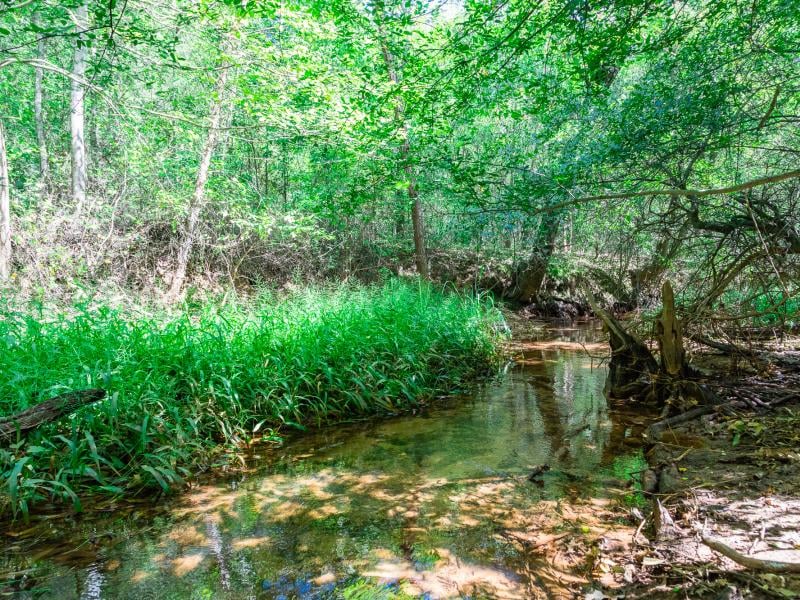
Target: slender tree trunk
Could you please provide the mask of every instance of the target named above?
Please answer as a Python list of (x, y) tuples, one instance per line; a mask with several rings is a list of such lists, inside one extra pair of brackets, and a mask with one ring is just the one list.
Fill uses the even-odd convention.
[(185, 224), (177, 255), (175, 270), (167, 297), (171, 300), (179, 299), (185, 280), (191, 251), (195, 240), (197, 228), (202, 210), (205, 204), (205, 188), (208, 180), (211, 162), (220, 137), (220, 126), (223, 114), (229, 70), (230, 66), (227, 55), (231, 45), (231, 38), (223, 42), (222, 53), (222, 62), (217, 81), (215, 93), (210, 109), (210, 116), (208, 133), (202, 150), (193, 194), (191, 199)]
[[(405, 108), (402, 99), (398, 99), (395, 108), (395, 117), (401, 128), (402, 139), (400, 149), (400, 158), (403, 165), (403, 170), (408, 180), (407, 189), (407, 195), (411, 205), (411, 212), (415, 253), (415, 262), (418, 274), (424, 279), (429, 279), (429, 273), (425, 238), (423, 205), (419, 197), (414, 169), (410, 161), (410, 144), (408, 127), (405, 117)], [(400, 80), (395, 64), (395, 60), (388, 46), (386, 36), (383, 32), (379, 22), (378, 30), (381, 37), (381, 49), (385, 65), (390, 79), (394, 84), (398, 84)], [(379, 21), (383, 18), (383, 14), (375, 15)]]
[(89, 28), (88, 3), (84, 2), (77, 7), (74, 14), (78, 35), (73, 56), (70, 113), (71, 153), (71, 189), (75, 215), (80, 216), (85, 206), (88, 182), (87, 157), (85, 138), (85, 87), (79, 82), (85, 79), (89, 50), (86, 37), (84, 32)]
[(281, 187), (281, 194), (284, 210), (289, 210), (288, 196), (289, 182), (287, 155), (286, 145), (285, 142), (282, 146), (282, 154), (283, 152), (281, 171), (282, 180)]
[[(49, 193), (50, 172), (49, 165), (49, 160), (46, 141), (46, 135), (44, 123), (43, 98), (43, 79), (44, 73), (42, 68), (36, 66), (35, 73), (34, 114), (40, 162), (40, 188), (42, 197), (46, 198)], [(40, 39), (37, 44), (38, 59), (45, 61), (45, 43), (44, 39)], [(39, 18), (38, 14), (34, 14), (33, 23), (38, 26)]]
[(2, 122), (0, 122), (0, 281), (6, 281), (10, 275), (12, 250), (11, 243), (10, 204), (10, 183), (5, 142), (5, 132)]
[(429, 279), (429, 273), (425, 240), (423, 213), (423, 208), (416, 188), (411, 166), (406, 166), (406, 172), (409, 177), (408, 196), (412, 203), (412, 218), (413, 234), (415, 250), (415, 260), (417, 271), (423, 279)]

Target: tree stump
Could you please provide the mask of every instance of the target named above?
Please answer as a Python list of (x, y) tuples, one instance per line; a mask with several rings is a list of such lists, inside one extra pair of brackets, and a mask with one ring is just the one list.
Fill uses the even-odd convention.
[(677, 377), (684, 374), (685, 368), (685, 354), (680, 321), (676, 319), (673, 288), (667, 280), (662, 286), (662, 296), (663, 310), (655, 325), (655, 333), (658, 343), (662, 372), (671, 377)]
[(584, 287), (584, 291), (595, 315), (602, 320), (610, 337), (609, 341), (612, 352), (605, 392), (608, 397), (621, 399), (632, 398), (663, 404), (679, 405), (683, 411), (697, 404), (715, 403), (716, 396), (698, 380), (698, 374), (687, 364), (681, 324), (676, 316), (673, 290), (669, 282), (665, 282), (662, 289), (663, 297), (663, 309), (655, 324), (654, 331), (659, 351), (658, 361), (645, 343), (631, 334), (609, 313), (601, 308), (589, 290)]

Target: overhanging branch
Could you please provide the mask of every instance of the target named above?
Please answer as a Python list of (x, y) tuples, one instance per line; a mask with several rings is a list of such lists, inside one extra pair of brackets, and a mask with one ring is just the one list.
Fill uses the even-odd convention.
[(605, 200), (630, 199), (640, 197), (647, 197), (663, 195), (675, 197), (701, 197), (715, 195), (720, 195), (748, 190), (754, 188), (795, 178), (800, 178), (800, 169), (755, 179), (739, 184), (718, 188), (713, 188), (696, 190), (672, 188), (653, 190), (645, 190), (636, 192), (601, 194), (575, 198), (564, 202), (547, 206), (543, 210), (555, 210), (576, 204)]

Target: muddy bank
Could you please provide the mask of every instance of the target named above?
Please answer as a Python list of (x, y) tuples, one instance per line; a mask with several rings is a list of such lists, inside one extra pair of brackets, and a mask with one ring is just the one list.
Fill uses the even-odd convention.
[(705, 383), (718, 396), (718, 406), (687, 411), (686, 415), (700, 413), (682, 423), (680, 416), (651, 426), (645, 434), (645, 454), (649, 467), (642, 479), (650, 510), (644, 512), (635, 544), (644, 557), (626, 597), (705, 598), (800, 598), (800, 372), (794, 343), (790, 341), (759, 355), (731, 357), (695, 351), (694, 362), (703, 373)]

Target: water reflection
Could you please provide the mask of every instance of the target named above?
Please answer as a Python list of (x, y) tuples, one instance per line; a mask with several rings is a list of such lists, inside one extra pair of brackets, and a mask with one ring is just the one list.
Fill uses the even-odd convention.
[[(589, 531), (578, 505), (597, 515), (609, 504), (605, 490), (614, 456), (626, 451), (623, 438), (627, 426), (611, 415), (602, 393), (605, 369), (569, 344), (592, 343), (594, 333), (580, 329), (559, 332), (561, 346), (550, 342), (526, 345), (520, 366), (468, 398), (447, 403), (418, 416), (328, 430), (296, 440), (261, 464), (257, 471), (235, 480), (201, 485), (172, 503), (161, 516), (133, 513), (111, 520), (87, 520), (66, 532), (57, 531), (44, 544), (79, 547), (83, 550), (35, 560), (36, 547), (4, 552), (3, 565), (20, 597), (107, 598), (329, 598), (372, 584), (385, 586), (380, 597), (390, 597), (396, 588), (414, 596), (455, 597), (483, 594), (495, 598), (529, 597), (548, 583), (546, 569), (535, 570), (523, 555), (531, 536), (563, 536), (573, 528), (579, 537)], [(551, 466), (536, 486), (526, 479), (532, 468), (545, 464)], [(80, 538), (91, 535), (104, 541), (87, 546)]]

